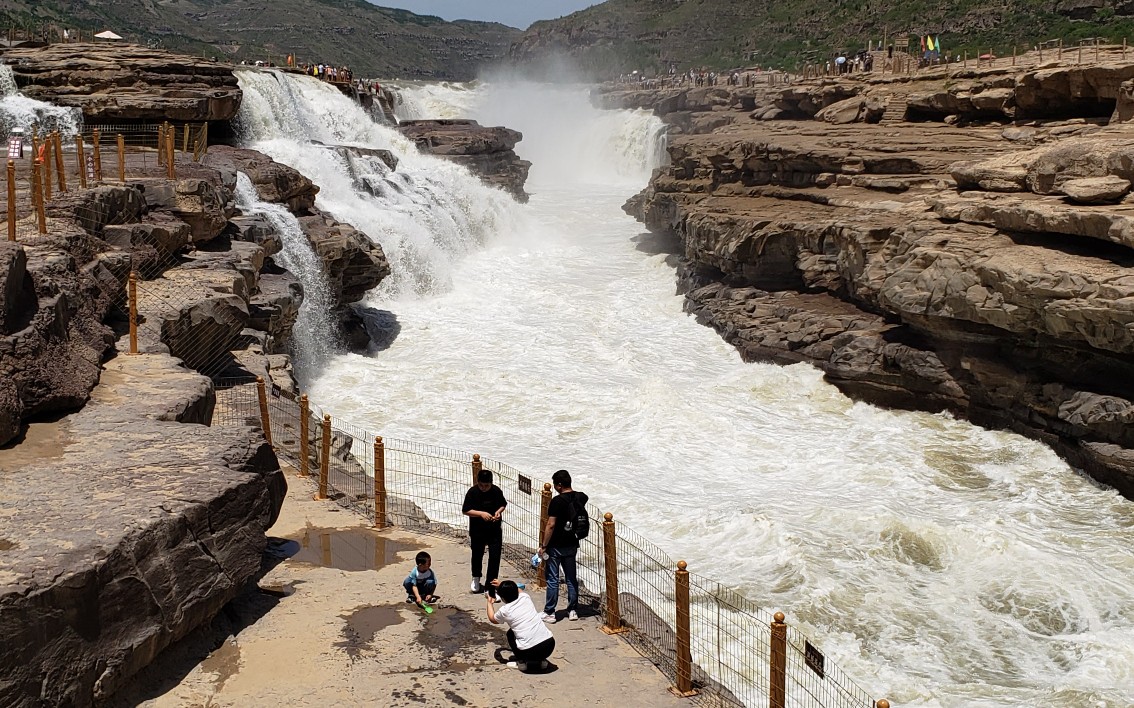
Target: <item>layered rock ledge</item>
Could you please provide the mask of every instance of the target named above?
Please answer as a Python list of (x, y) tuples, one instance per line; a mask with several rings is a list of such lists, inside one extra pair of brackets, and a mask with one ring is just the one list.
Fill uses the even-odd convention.
[[(981, 424), (1014, 430), (1049, 443), (1073, 464), (1134, 498), (1134, 348), (1134, 240), (1131, 236), (1132, 128), (1121, 122), (1125, 78), (1134, 65), (1040, 67), (891, 78), (816, 79), (785, 87), (666, 89), (654, 92), (608, 88), (595, 96), (601, 106), (650, 107), (670, 125), (669, 162), (625, 208), (654, 231), (679, 238), (678, 281), (689, 311), (717, 330), (749, 360), (813, 363), (835, 385), (856, 398), (894, 407), (951, 411)], [(994, 86), (1001, 89), (995, 111), (987, 100)], [(965, 92), (974, 100), (945, 103)]]
[(472, 120), (444, 119), (403, 121), (397, 127), (398, 131), (414, 142), (420, 150), (463, 165), (489, 185), (498, 187), (508, 192), (521, 202), (527, 202), (528, 196), (524, 189), (531, 163), (519, 158), (513, 150), (522, 137), (522, 133), (503, 127), (485, 127)]

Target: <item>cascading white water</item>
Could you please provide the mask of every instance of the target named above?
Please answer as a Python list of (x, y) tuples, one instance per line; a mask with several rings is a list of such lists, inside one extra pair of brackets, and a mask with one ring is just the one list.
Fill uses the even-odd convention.
[[(765, 607), (780, 610), (867, 690), (903, 706), (1114, 706), (1134, 703), (1134, 505), (1074, 473), (1046, 447), (1018, 436), (981, 429), (942, 415), (885, 411), (846, 399), (810, 367), (745, 364), (716, 334), (683, 314), (670, 267), (638, 237), (642, 229), (618, 207), (644, 183), (655, 158), (658, 121), (641, 113), (592, 111), (581, 88), (485, 85), (471, 91), (451, 89), (456, 113), (525, 132), (517, 151), (533, 162), (532, 200), (519, 216), (502, 217), (459, 253), (444, 255), (448, 286), (431, 290), (381, 289), (369, 302), (397, 313), (401, 334), (378, 356), (337, 356), (310, 389), (313, 398), (337, 416), (385, 434), (479, 452), (544, 478), (565, 466), (599, 505), (705, 575), (738, 588)], [(373, 219), (335, 190), (358, 188), (344, 160), (336, 170), (264, 141), (314, 178), (345, 215)], [(455, 200), (473, 210), (485, 194), (451, 181)], [(422, 212), (406, 213), (395, 228), (417, 229)], [(364, 192), (353, 198), (377, 210), (388, 208)], [(290, 110), (278, 85), (281, 116)], [(435, 102), (447, 89), (428, 88)]]
[(262, 201), (250, 179), (245, 173), (239, 171), (236, 192), (237, 205), (244, 214), (262, 217), (270, 223), (281, 239), (282, 250), (273, 257), (279, 264), (297, 277), (303, 287), (304, 297), (293, 332), (293, 358), (298, 376), (305, 379), (320, 367), (326, 365), (332, 355), (339, 350), (341, 338), (336, 324), (332, 317), (334, 298), (323, 264), (304, 234), (296, 217), (283, 206)]
[(82, 112), (78, 109), (61, 107), (27, 97), (19, 91), (12, 68), (6, 64), (0, 64), (0, 128), (6, 136), (15, 128), (22, 128), (27, 136), (31, 136), (33, 129), (37, 129), (41, 134), (57, 130), (64, 136), (73, 136), (82, 129)]

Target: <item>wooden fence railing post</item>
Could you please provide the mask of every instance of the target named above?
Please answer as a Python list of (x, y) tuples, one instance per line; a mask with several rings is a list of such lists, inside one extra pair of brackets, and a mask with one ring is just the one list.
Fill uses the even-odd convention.
[(101, 183), (102, 179), (101, 154), (100, 143), (101, 135), (100, 130), (96, 128), (93, 132), (93, 154), (95, 178), (97, 182)]
[(56, 174), (58, 181), (58, 187), (60, 192), (67, 192), (67, 187), (63, 152), (62, 145), (62, 139), (60, 134), (57, 130), (52, 137), (55, 148), (55, 158)]
[(479, 473), (483, 470), (483, 464), (479, 454), (474, 453), (472, 457), (471, 467), (472, 469), (472, 485), (476, 485), (478, 482)]
[(129, 302), (129, 354), (134, 355), (138, 353), (137, 325), (138, 300), (137, 295), (137, 279), (136, 272), (131, 271), (129, 278), (128, 296)]
[(386, 527), (386, 491), (385, 468), (385, 450), (383, 437), (377, 436), (374, 443), (374, 485), (375, 507), (375, 525), (379, 530)]
[(676, 685), (670, 690), (675, 694), (684, 697), (696, 695), (692, 682), (691, 629), (689, 576), (686, 561), (679, 560), (675, 574), (675, 602), (676, 606), (675, 621), (676, 642), (675, 647), (676, 657)]
[(770, 640), (769, 704), (770, 708), (785, 708), (786, 704), (787, 627), (784, 621), (785, 617), (782, 612), (777, 612), (771, 625)]
[(309, 477), (309, 466), (310, 444), (309, 440), (310, 430), (310, 415), (309, 400), (307, 394), (302, 394), (299, 398), (300, 432), (300, 449), (299, 472), (300, 477)]
[(8, 240), (13, 242), (17, 240), (16, 227), (17, 212), (16, 205), (16, 166), (14, 160), (9, 159), (7, 163), (7, 214)]
[(622, 625), (620, 612), (618, 582), (616, 538), (616, 531), (612, 513), (604, 513), (603, 530), (603, 547), (606, 587), (605, 622), (601, 629), (608, 634), (617, 634), (627, 631)]
[(53, 177), (52, 173), (53, 149), (54, 145), (49, 136), (45, 136), (43, 147), (44, 153), (43, 157), (44, 169), (44, 195), (47, 200), (52, 200), (52, 183)]
[(166, 125), (164, 122), (158, 125), (157, 144), (157, 158), (159, 166), (164, 166), (164, 161), (165, 157), (164, 153)]
[(87, 189), (87, 176), (85, 162), (84, 145), (84, 141), (81, 134), (75, 135), (76, 151), (76, 162), (79, 174), (80, 188)]
[(117, 136), (118, 169), (120, 183), (124, 184), (126, 180), (125, 161), (125, 146), (124, 137), (120, 132)]
[(168, 178), (172, 180), (176, 178), (175, 151), (175, 126), (171, 125), (166, 134), (167, 170)]
[(273, 446), (269, 411), (265, 381), (263, 377), (257, 376), (256, 381), (260, 412), (261, 423), (265, 438), (269, 445)]
[[(536, 533), (537, 545), (542, 541), (544, 530), (546, 527), (549, 507), (552, 496), (552, 485), (546, 482), (541, 493), (541, 504), (540, 521)], [(536, 587), (541, 588), (546, 587), (546, 562), (541, 562), (538, 567)]]
[(324, 500), (328, 499), (328, 486), (329, 466), (331, 435), (331, 418), (329, 414), (324, 414), (322, 425), (322, 440), (320, 462), (320, 470), (318, 488), (318, 493), (315, 500)]

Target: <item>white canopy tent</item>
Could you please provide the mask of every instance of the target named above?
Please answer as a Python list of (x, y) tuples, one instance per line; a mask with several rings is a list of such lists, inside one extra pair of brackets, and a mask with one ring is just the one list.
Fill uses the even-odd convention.
[(123, 39), (121, 36), (113, 32), (114, 31), (107, 30), (94, 35), (95, 38), (109, 40), (119, 40)]

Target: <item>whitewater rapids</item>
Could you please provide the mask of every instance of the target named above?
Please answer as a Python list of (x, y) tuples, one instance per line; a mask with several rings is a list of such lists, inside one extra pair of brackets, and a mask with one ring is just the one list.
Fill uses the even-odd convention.
[[(902, 706), (1129, 706), (1134, 696), (1134, 504), (1078, 475), (1046, 447), (1015, 435), (985, 430), (943, 415), (886, 411), (844, 398), (811, 367), (747, 364), (714, 333), (684, 314), (671, 267), (619, 205), (644, 186), (662, 154), (661, 125), (645, 112), (593, 110), (583, 88), (501, 84), (406, 87), (401, 117), (470, 117), (525, 133), (517, 151), (533, 163), (530, 205), (520, 206), (450, 165), (416, 153), (396, 132), (375, 124), (335, 90), (303, 77), (242, 72), (246, 143), (298, 168), (320, 185), (318, 206), (363, 230), (386, 248), (396, 273), (366, 304), (395, 313), (401, 330), (388, 349), (369, 356), (333, 354), (306, 375), (309, 394), (334, 415), (386, 435), (479, 452), (542, 478), (565, 466), (598, 505), (704, 575), (737, 588), (769, 610), (780, 610), (868, 692)], [(310, 140), (392, 149), (402, 161), (395, 173), (345, 158)]]

